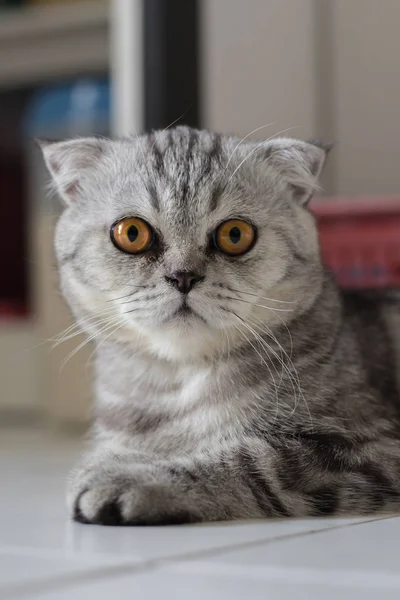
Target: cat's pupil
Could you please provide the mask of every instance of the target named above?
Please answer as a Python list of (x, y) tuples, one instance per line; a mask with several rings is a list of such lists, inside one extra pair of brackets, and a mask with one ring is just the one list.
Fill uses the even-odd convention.
[(229, 235), (231, 242), (235, 244), (239, 242), (241, 237), (241, 232), (239, 228), (238, 227), (234, 227), (230, 230)]
[(139, 233), (137, 227), (133, 225), (131, 225), (128, 230), (127, 234), (129, 241), (133, 243), (137, 238)]

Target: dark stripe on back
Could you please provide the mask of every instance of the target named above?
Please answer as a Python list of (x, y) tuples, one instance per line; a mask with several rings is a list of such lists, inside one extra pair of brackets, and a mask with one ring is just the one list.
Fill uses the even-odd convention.
[(328, 485), (322, 485), (312, 492), (308, 494), (312, 508), (311, 512), (313, 516), (321, 516), (332, 515), (338, 512), (339, 508), (339, 495), (337, 485), (335, 487)]
[(360, 439), (355, 440), (339, 433), (323, 432), (313, 431), (307, 432), (309, 431), (298, 430), (295, 435), (295, 437), (303, 442), (309, 442), (317, 444), (325, 448), (323, 449), (334, 447), (334, 446), (348, 450), (352, 450), (356, 448), (357, 442), (362, 443), (370, 440), (358, 438)]
[(353, 440), (337, 434), (311, 433), (302, 432), (298, 438), (312, 451), (311, 460), (313, 455), (317, 461), (317, 468), (334, 473), (361, 474), (370, 487), (370, 497), (372, 501), (372, 508), (376, 509), (384, 506), (389, 500), (400, 499), (399, 490), (395, 489), (393, 482), (388, 478), (381, 467), (376, 463), (363, 459), (363, 446), (371, 440), (365, 439)]
[(399, 491), (394, 488), (393, 484), (378, 465), (368, 461), (360, 465), (356, 470), (359, 473), (364, 476), (370, 486), (371, 491), (370, 496), (372, 503), (374, 509), (382, 508), (389, 502), (394, 500), (399, 501), (400, 497)]
[(361, 450), (362, 444), (358, 444), (354, 441), (342, 435), (334, 433), (298, 431), (294, 436), (296, 440), (301, 442), (307, 448), (311, 451), (312, 455), (316, 460), (319, 468), (333, 472), (342, 472), (351, 470), (354, 454), (357, 450)]
[(255, 460), (251, 457), (245, 448), (239, 452), (239, 457), (240, 465), (243, 471), (244, 482), (248, 485), (257, 504), (265, 516), (291, 516), (290, 513), (273, 490), (265, 478), (260, 472)]
[(293, 446), (284, 441), (284, 443), (278, 443), (274, 446), (278, 454), (279, 458), (276, 464), (276, 472), (280, 482), (281, 487), (285, 490), (293, 491), (297, 491), (300, 487), (304, 485), (303, 477), (304, 471), (304, 464), (302, 459), (307, 460), (299, 445)]

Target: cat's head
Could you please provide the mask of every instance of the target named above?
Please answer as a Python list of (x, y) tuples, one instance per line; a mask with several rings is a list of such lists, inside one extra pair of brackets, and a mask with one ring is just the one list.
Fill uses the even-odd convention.
[(318, 178), (327, 153), (320, 145), (282, 138), (256, 143), (181, 127), (174, 129), (121, 140), (86, 138), (41, 144), (45, 159), (57, 190), (67, 205), (56, 227), (55, 244), (63, 292), (82, 325), (101, 340), (107, 337), (131, 341), (139, 350), (177, 361), (194, 360), (223, 351), (238, 342), (284, 322), (310, 305), (320, 288), (322, 279), (315, 221), (305, 206), (318, 186)]

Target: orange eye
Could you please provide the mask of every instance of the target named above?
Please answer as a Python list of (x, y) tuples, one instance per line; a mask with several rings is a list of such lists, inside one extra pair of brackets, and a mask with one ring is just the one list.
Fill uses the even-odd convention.
[(154, 236), (153, 231), (146, 222), (138, 218), (133, 217), (123, 219), (112, 226), (110, 234), (111, 236), (111, 240), (118, 249), (126, 253), (133, 254), (138, 254), (144, 252), (150, 248), (154, 241)]
[(214, 241), (219, 250), (224, 253), (229, 255), (236, 256), (241, 255), (249, 251), (254, 244), (256, 236), (256, 232), (254, 227), (245, 221), (237, 219), (233, 219), (222, 223), (215, 232), (214, 237)]

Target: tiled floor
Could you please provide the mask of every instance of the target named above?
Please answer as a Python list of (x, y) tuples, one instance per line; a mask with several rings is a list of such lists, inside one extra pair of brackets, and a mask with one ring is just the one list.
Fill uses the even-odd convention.
[(367, 519), (260, 522), (154, 528), (106, 528), (73, 524), (66, 518), (63, 493), (65, 476), (79, 451), (79, 444), (37, 433), (13, 434), (0, 432), (0, 600), (22, 599), (71, 600), (137, 598), (149, 600), (198, 600), (253, 599), (340, 600), (400, 599), (400, 517), (380, 520)]

